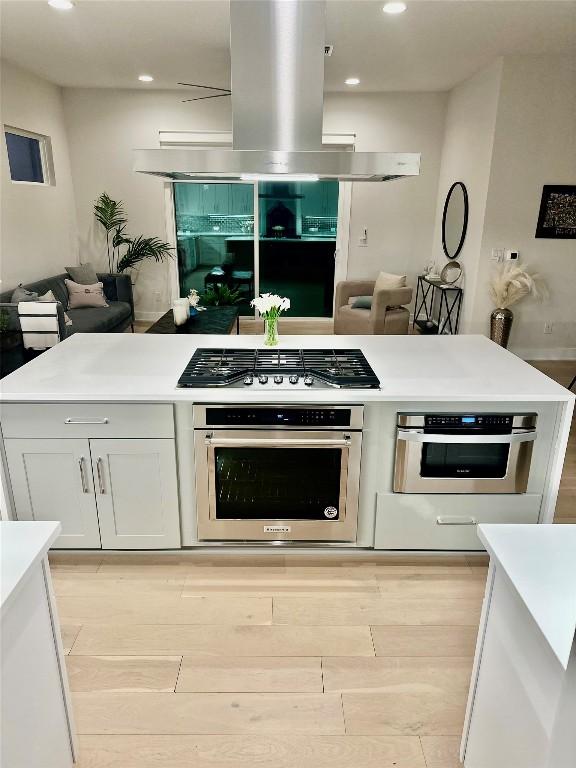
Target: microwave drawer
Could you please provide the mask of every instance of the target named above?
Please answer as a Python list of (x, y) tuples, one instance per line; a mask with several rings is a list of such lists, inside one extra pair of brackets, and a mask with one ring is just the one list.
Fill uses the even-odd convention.
[(70, 403), (66, 404), (4, 404), (1, 410), (2, 431), (4, 438), (92, 438), (116, 437), (123, 438), (173, 438), (174, 434), (173, 407), (169, 404), (97, 404)]
[(476, 534), (476, 523), (538, 523), (542, 496), (537, 494), (510, 495), (506, 494), (468, 495), (403, 495), (380, 493), (377, 497), (377, 508), (375, 534), (375, 549), (398, 550), (483, 550), (484, 548)]

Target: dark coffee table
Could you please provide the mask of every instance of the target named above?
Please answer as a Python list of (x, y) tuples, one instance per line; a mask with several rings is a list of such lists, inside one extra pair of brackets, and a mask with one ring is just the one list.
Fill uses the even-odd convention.
[(224, 307), (209, 307), (190, 318), (185, 324), (178, 326), (174, 325), (172, 309), (167, 312), (146, 331), (146, 333), (167, 334), (230, 334), (235, 326), (237, 335), (239, 331), (239, 316), (240, 308), (236, 306), (228, 306)]

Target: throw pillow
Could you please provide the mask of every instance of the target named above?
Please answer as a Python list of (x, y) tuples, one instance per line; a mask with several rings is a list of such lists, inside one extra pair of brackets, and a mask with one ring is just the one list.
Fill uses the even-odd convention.
[(30, 291), (26, 289), (20, 284), (14, 291), (12, 295), (11, 302), (15, 304), (26, 301), (35, 301), (39, 298), (37, 292)]
[(359, 309), (371, 309), (373, 297), (371, 296), (358, 296), (352, 304), (352, 308)]
[(65, 268), (71, 279), (73, 281), (79, 284), (86, 285), (95, 285), (98, 281), (97, 273), (91, 263), (87, 263), (76, 266), (65, 267)]
[(384, 272), (380, 272), (375, 283), (374, 293), (384, 290), (394, 289), (406, 287), (406, 275), (396, 275)]
[[(51, 290), (48, 290), (46, 293), (38, 297), (38, 301), (43, 302), (56, 302), (58, 301)], [(66, 325), (72, 325), (72, 321), (65, 311), (64, 313), (64, 317)]]
[(105, 300), (102, 282), (98, 282), (92, 285), (79, 284), (71, 280), (65, 279), (65, 283), (68, 291), (69, 298), (68, 309), (84, 308), (91, 307), (107, 307), (108, 305)]

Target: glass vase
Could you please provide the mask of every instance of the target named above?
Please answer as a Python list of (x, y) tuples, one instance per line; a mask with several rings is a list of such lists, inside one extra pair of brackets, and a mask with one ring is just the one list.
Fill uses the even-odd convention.
[(278, 345), (279, 341), (278, 334), (278, 317), (266, 317), (265, 320), (265, 337), (264, 344), (267, 346), (274, 346)]

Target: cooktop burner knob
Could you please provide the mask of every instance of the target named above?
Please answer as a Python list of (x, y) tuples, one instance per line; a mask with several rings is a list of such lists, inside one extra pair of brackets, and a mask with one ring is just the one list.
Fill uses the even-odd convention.
[(244, 379), (243, 382), (245, 385), (252, 385), (253, 381), (253, 377), (251, 375), (247, 375)]
[(263, 385), (267, 383), (268, 381), (268, 376), (266, 375), (260, 374), (258, 377), (258, 379), (259, 383)]
[(277, 384), (281, 384), (283, 381), (283, 376), (281, 375), (275, 375), (274, 378), (274, 383)]
[(313, 378), (310, 376), (305, 376), (304, 379), (304, 384), (307, 386), (312, 386), (313, 384)]
[(299, 379), (298, 375), (291, 375), (289, 378), (289, 382), (292, 384), (297, 384), (299, 380)]

